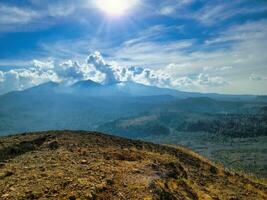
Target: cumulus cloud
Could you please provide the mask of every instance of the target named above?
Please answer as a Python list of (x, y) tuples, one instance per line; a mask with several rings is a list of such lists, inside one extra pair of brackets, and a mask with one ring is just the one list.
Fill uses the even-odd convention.
[(126, 67), (128, 68), (123, 68), (120, 75), (122, 81), (132, 81), (140, 83), (147, 85), (153, 85), (163, 87), (172, 87), (172, 81), (170, 77), (168, 75), (156, 70), (152, 70), (147, 68), (137, 67)]
[(14, 90), (22, 90), (48, 81), (61, 82), (67, 84), (71, 84), (77, 81), (90, 79), (103, 84), (115, 84), (124, 81), (128, 81), (135, 82), (147, 85), (180, 89), (180, 88), (204, 86), (215, 87), (224, 85), (228, 83), (223, 78), (201, 73), (199, 75), (192, 77), (173, 77), (171, 76), (163, 70), (154, 70), (147, 68), (136, 66), (122, 66), (115, 62), (107, 63), (99, 52), (94, 52), (87, 57), (84, 63), (81, 64), (75, 61), (70, 60), (60, 63), (58, 63), (51, 59), (47, 61), (33, 60), (31, 66), (21, 69), (14, 69), (6, 72), (0, 71), (0, 94)]
[(39, 70), (46, 69), (53, 69), (54, 67), (54, 61), (50, 59), (51, 60), (45, 61), (34, 60), (33, 59), (32, 64), (36, 69), (41, 69)]
[(41, 71), (36, 68), (29, 68), (31, 69), (26, 69), (12, 70), (5, 72), (1, 72), (0, 85), (0, 94), (15, 90), (21, 90), (49, 81), (57, 81), (57, 77), (53, 71)]
[(112, 84), (118, 82), (118, 81), (115, 76), (114, 72), (111, 65), (106, 64), (103, 58), (100, 53), (101, 52), (95, 52), (94, 54), (90, 54), (87, 59), (87, 64), (92, 66), (93, 67), (98, 71), (104, 74), (105, 75), (105, 79), (103, 81), (104, 84)]
[(136, 66), (128, 67), (121, 66), (116, 63), (111, 64), (107, 64), (99, 52), (94, 52), (88, 56), (85, 63), (80, 64), (75, 61), (69, 60), (61, 63), (57, 63), (51, 59), (47, 61), (33, 60), (31, 66), (20, 69), (14, 69), (6, 72), (0, 71), (0, 94), (15, 90), (22, 90), (48, 81), (61, 82), (65, 82), (66, 84), (70, 84), (80, 80), (86, 80), (90, 79), (105, 84), (114, 84), (123, 81), (131, 81), (151, 85), (155, 85), (163, 87), (172, 87), (172, 80), (165, 74), (157, 72), (147, 68), (137, 67)]
[(201, 85), (205, 85), (215, 87), (213, 86), (218, 86), (227, 85), (227, 82), (221, 77), (212, 77), (208, 74), (206, 74), (200, 73), (198, 76), (197, 82)]
[(84, 77), (84, 73), (83, 68), (78, 64), (80, 63), (73, 61), (69, 60), (67, 61), (60, 64), (59, 63), (59, 67), (56, 67), (55, 70), (58, 76), (64, 79), (66, 79), (70, 78), (75, 80), (76, 79), (83, 79)]
[(199, 91), (206, 91), (207, 89), (207, 88), (224, 86), (230, 84), (221, 77), (215, 76), (211, 76), (208, 74), (200, 73), (200, 74), (189, 77), (185, 76), (183, 77), (179, 77), (175, 79), (173, 79), (172, 83), (173, 87), (179, 88), (190, 89), (196, 89)]
[(166, 74), (159, 72), (161, 71), (152, 70), (148, 68), (146, 68), (135, 66), (122, 66), (115, 62), (111, 64), (107, 64), (104, 60), (102, 56), (99, 52), (95, 52), (95, 53), (89, 55), (87, 59), (86, 58), (86, 63), (91, 69), (95, 69), (94, 73), (101, 73), (102, 75), (103, 76), (98, 79), (98, 82), (102, 82), (104, 84), (112, 84), (117, 83), (123, 81), (131, 81), (140, 83), (148, 85), (154, 85), (164, 87), (170, 87), (172, 86), (170, 77)]

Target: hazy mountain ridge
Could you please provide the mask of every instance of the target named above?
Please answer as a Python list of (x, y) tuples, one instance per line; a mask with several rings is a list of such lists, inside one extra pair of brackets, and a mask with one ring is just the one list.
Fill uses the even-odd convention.
[[(244, 137), (249, 137), (265, 135), (267, 136), (266, 109), (265, 111), (266, 103), (258, 102), (254, 102), (220, 101), (205, 97), (201, 97), (197, 98), (191, 98), (176, 100), (163, 104), (161, 106), (143, 113), (129, 117), (114, 120), (113, 122), (108, 122), (99, 126), (99, 130), (105, 131), (107, 132), (121, 134), (127, 137), (139, 137), (152, 135), (158, 132), (157, 129), (161, 129), (162, 135), (170, 134), (172, 131), (189, 132), (208, 132), (225, 136)], [(224, 131), (228, 126), (230, 130)]]
[[(230, 101), (225, 99), (227, 95), (216, 95), (215, 99), (210, 99), (209, 94), (191, 93), (182, 92), (175, 90), (160, 88), (129, 82), (120, 82), (115, 84), (103, 85), (89, 80), (75, 83), (69, 86), (53, 82), (49, 82), (23, 91), (13, 92), (0, 96), (0, 132), (5, 134), (15, 132), (30, 131), (56, 129), (84, 129), (82, 130), (94, 129), (102, 123), (118, 119), (122, 117), (132, 116), (150, 110), (155, 110), (164, 107), (166, 103), (169, 109), (172, 105), (176, 110), (178, 100), (181, 109), (185, 108), (187, 112), (188, 110), (195, 111), (197, 107), (200, 109), (199, 105), (203, 104), (202, 109), (211, 109), (211, 106), (215, 111), (227, 109), (227, 107), (233, 107), (235, 110), (235, 106), (244, 103), (237, 101), (242, 96), (236, 96)], [(258, 97), (250, 96), (247, 101)], [(223, 98), (223, 102), (216, 99), (218, 97)], [(208, 97), (201, 97), (205, 95)], [(262, 103), (257, 101), (256, 103)]]
[(248, 95), (234, 95), (226, 94), (208, 93), (186, 92), (181, 91), (174, 89), (165, 88), (161, 88), (154, 86), (145, 85), (138, 83), (130, 81), (120, 82), (109, 84), (104, 85), (93, 81), (89, 79), (89, 80), (78, 81), (71, 85), (69, 85), (53, 82), (52, 81), (45, 83), (39, 85), (22, 91), (18, 91), (10, 92), (1, 96), (8, 96), (11, 94), (16, 93), (39, 92), (47, 92), (70, 93), (79, 93), (79, 95), (86, 95), (86, 93), (80, 93), (82, 92), (86, 92), (91, 96), (121, 96), (125, 95), (138, 96), (149, 96), (170, 95), (181, 99), (188, 98), (203, 97), (207, 97), (218, 100), (244, 101), (255, 100), (262, 101), (266, 102), (266, 96)]

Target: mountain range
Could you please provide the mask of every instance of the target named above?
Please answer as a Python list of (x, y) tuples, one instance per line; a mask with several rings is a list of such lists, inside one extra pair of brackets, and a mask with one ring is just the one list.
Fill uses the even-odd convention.
[[(235, 105), (235, 102), (265, 102), (266, 98), (250, 95), (232, 95), (210, 94), (184, 92), (172, 89), (162, 88), (140, 84), (133, 82), (119, 82), (114, 84), (104, 85), (95, 82), (91, 80), (86, 80), (77, 82), (71, 85), (67, 85), (53, 82), (49, 82), (21, 91), (15, 91), (0, 96), (0, 133), (5, 134), (18, 132), (57, 129), (77, 129), (81, 130), (96, 129), (100, 124), (124, 117), (133, 116), (150, 110), (154, 110), (167, 104), (175, 107), (174, 101), (182, 101), (179, 106), (187, 105), (188, 110), (198, 107), (204, 109), (208, 108), (213, 101), (215, 110), (220, 106), (228, 104)], [(191, 106), (196, 105), (196, 107)]]

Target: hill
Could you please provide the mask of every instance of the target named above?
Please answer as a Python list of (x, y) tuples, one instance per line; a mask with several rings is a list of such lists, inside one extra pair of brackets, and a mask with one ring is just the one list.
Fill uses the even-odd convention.
[(267, 186), (243, 175), (226, 170), (221, 166), (217, 166), (206, 159), (184, 148), (159, 145), (91, 132), (51, 131), (50, 132), (34, 133), (9, 136), (0, 138), (0, 199), (127, 199), (251, 199), (267, 199)]

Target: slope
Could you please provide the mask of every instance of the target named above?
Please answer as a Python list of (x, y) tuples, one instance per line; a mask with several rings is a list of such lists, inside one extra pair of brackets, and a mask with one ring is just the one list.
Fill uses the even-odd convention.
[(251, 199), (267, 199), (267, 189), (266, 185), (239, 174), (227, 171), (223, 167), (215, 165), (206, 159), (186, 149), (159, 145), (144, 142), (125, 139), (93, 132), (73, 132), (67, 131), (55, 132), (48, 132), (17, 135), (0, 138), (0, 160), (1, 164), (0, 183), (0, 199), (127, 199)]

